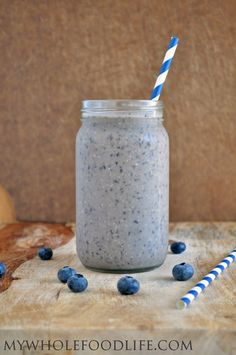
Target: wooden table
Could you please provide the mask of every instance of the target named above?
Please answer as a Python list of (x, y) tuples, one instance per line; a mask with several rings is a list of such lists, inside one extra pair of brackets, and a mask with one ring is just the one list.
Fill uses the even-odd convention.
[[(196, 354), (219, 355), (236, 353), (236, 262), (194, 302), (190, 308), (180, 311), (175, 308), (176, 301), (233, 248), (236, 244), (236, 223), (227, 223), (179, 223), (170, 225), (170, 239), (185, 241), (187, 245), (187, 251), (181, 255), (168, 254), (166, 261), (160, 268), (146, 273), (135, 274), (141, 284), (141, 292), (133, 296), (121, 296), (116, 289), (116, 283), (120, 275), (97, 273), (85, 269), (76, 256), (74, 232), (74, 225), (31, 223), (19, 223), (0, 227), (0, 260), (8, 264), (8, 274), (0, 283), (0, 354), (10, 353), (19, 354), (124, 354)], [(84, 351), (65, 350), (74, 346), (73, 340), (92, 339), (113, 341), (117, 339), (124, 343), (126, 339), (139, 341), (151, 339), (163, 349), (167, 347), (168, 350), (148, 351), (90, 351), (86, 347)], [(68, 264), (87, 276), (89, 283), (88, 291), (80, 294), (74, 294), (68, 290), (66, 285), (61, 284), (56, 277), (58, 269)], [(19, 344), (15, 343), (15, 351), (5, 352), (3, 347), (15, 340), (44, 340), (57, 341), (54, 345), (59, 348), (63, 345), (63, 351), (45, 350), (28, 351), (26, 347), (22, 350)], [(173, 265), (184, 261), (193, 264), (195, 271), (194, 278), (185, 282), (174, 281), (171, 274)], [(54, 258), (49, 261), (42, 261), (36, 256), (37, 250), (40, 245), (50, 245), (54, 250)], [(175, 352), (168, 347), (180, 347)], [(185, 350), (183, 343), (189, 347)], [(190, 351), (190, 340), (193, 350)], [(109, 346), (107, 341), (103, 347)], [(96, 341), (90, 346), (95, 347)], [(126, 343), (128, 347), (134, 345)]]

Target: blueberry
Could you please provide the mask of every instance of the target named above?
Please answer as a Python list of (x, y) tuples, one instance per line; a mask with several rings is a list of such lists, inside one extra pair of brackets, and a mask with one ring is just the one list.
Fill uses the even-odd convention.
[(7, 268), (5, 264), (2, 262), (0, 262), (0, 279), (4, 277), (6, 273)]
[(186, 248), (186, 244), (183, 242), (175, 242), (171, 244), (170, 248), (172, 252), (172, 253), (177, 254), (183, 253), (184, 252)]
[(79, 274), (76, 274), (72, 276), (67, 280), (67, 284), (69, 288), (72, 292), (79, 293), (77, 292), (82, 292), (86, 289), (88, 285), (88, 281), (87, 280), (83, 275)]
[(58, 278), (62, 283), (66, 283), (68, 279), (72, 276), (76, 274), (76, 271), (72, 268), (68, 266), (64, 266), (63, 268), (59, 269), (58, 274), (57, 273)]
[(177, 265), (176, 264), (172, 270), (173, 278), (179, 281), (185, 281), (189, 279), (193, 276), (194, 272), (194, 271), (193, 267), (189, 264), (187, 264), (183, 262), (183, 263)]
[(38, 256), (43, 260), (50, 260), (52, 258), (53, 254), (53, 252), (51, 248), (49, 248), (43, 247), (39, 249), (38, 252)]
[(135, 294), (139, 291), (140, 287), (140, 285), (138, 281), (134, 278), (130, 276), (121, 277), (117, 284), (117, 288), (120, 293), (124, 295), (131, 295)]

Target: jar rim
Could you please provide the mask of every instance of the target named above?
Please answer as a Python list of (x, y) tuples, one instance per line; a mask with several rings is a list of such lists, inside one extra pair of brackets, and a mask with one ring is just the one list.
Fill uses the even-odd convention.
[(107, 111), (107, 110), (111, 111), (115, 110), (115, 111), (138, 110), (153, 110), (162, 111), (164, 106), (162, 101), (147, 100), (127, 99), (103, 99), (101, 100), (83, 100), (82, 103), (82, 112), (85, 112), (89, 110), (103, 111)]

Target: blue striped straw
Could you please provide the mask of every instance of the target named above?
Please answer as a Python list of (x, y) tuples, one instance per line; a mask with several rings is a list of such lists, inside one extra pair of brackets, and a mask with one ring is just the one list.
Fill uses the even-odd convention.
[(159, 99), (162, 89), (168, 73), (171, 64), (177, 47), (179, 40), (177, 37), (171, 37), (171, 39), (167, 50), (161, 67), (155, 85), (151, 94), (151, 95), (150, 99), (156, 101)]
[(183, 309), (187, 307), (203, 290), (211, 284), (211, 282), (215, 280), (231, 263), (235, 261), (236, 257), (236, 249), (235, 249), (224, 259), (213, 269), (200, 281), (179, 300), (176, 305), (178, 309)]

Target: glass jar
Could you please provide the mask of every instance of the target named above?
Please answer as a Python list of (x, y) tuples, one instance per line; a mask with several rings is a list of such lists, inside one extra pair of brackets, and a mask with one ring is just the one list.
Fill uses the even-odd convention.
[(83, 102), (82, 109), (82, 125), (78, 133), (76, 143), (76, 212), (77, 234), (77, 252), (82, 263), (88, 268), (108, 272), (140, 272), (152, 269), (162, 264), (166, 257), (168, 244), (169, 200), (169, 147), (168, 136), (163, 124), (163, 106), (161, 102), (146, 100), (88, 100)]

